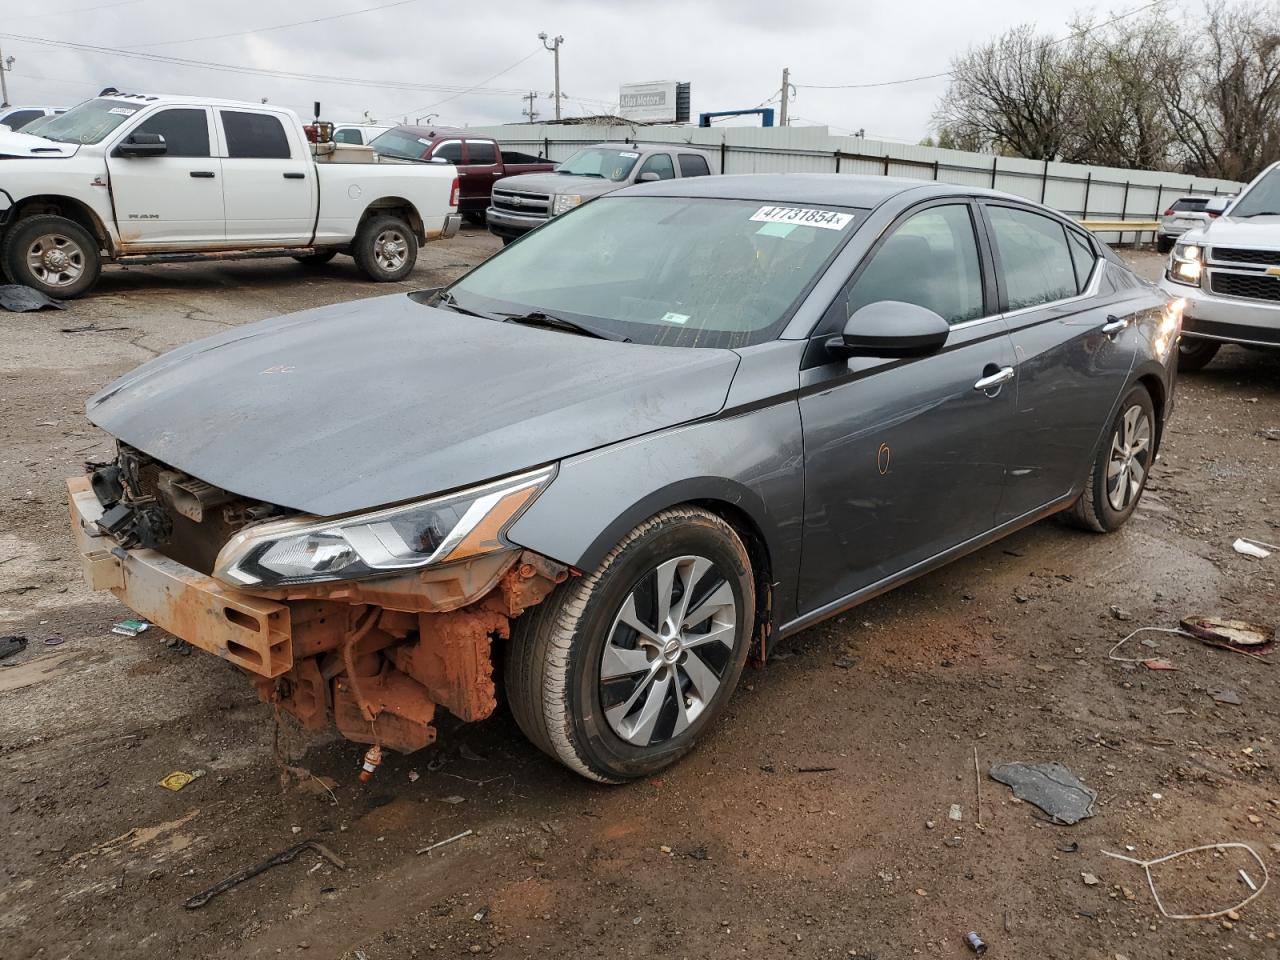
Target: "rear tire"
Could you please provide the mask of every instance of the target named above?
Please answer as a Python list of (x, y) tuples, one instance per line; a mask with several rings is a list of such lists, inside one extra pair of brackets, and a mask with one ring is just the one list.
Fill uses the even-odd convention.
[(398, 217), (390, 215), (373, 216), (361, 226), (352, 245), (352, 254), (358, 266), (365, 275), (375, 282), (395, 282), (403, 279), (413, 270), (418, 253), (418, 241), (409, 225)]
[(326, 250), (310, 254), (296, 255), (292, 258), (301, 264), (308, 266), (320, 266), (328, 263), (334, 259), (337, 254), (337, 250)]
[(1154, 460), (1156, 423), (1153, 403), (1147, 389), (1137, 385), (1125, 397), (1094, 458), (1084, 492), (1064, 517), (1073, 525), (1096, 533), (1108, 533), (1119, 529), (1134, 512), (1144, 490)]
[(54, 215), (36, 215), (20, 221), (9, 231), (0, 254), (5, 270), (14, 283), (29, 286), (55, 299), (69, 300), (85, 295), (96, 283), (102, 270), (98, 241), (84, 228), (70, 219)]
[(1195, 372), (1201, 370), (1212, 361), (1222, 346), (1218, 341), (1181, 337), (1178, 343), (1178, 357), (1177, 362), (1178, 370), (1184, 372)]
[(504, 668), (507, 697), (517, 723), (532, 743), (580, 775), (599, 782), (617, 783), (650, 775), (683, 757), (724, 709), (741, 675), (755, 622), (754, 582), (747, 550), (733, 529), (718, 516), (694, 507), (676, 507), (657, 514), (628, 533), (593, 573), (569, 581), (515, 622)]
[(486, 226), (486, 211), (480, 210), (478, 211), (468, 211), (463, 213), (463, 217), (466, 222), (472, 225), (480, 227)]
[(1175, 242), (1174, 238), (1161, 235), (1157, 237), (1156, 245), (1158, 253), (1168, 253), (1173, 247)]

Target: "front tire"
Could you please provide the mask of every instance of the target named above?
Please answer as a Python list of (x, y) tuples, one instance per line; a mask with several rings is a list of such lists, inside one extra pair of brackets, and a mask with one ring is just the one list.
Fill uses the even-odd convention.
[(1174, 238), (1161, 235), (1157, 239), (1156, 243), (1157, 251), (1162, 254), (1167, 253), (1173, 248), (1175, 242)]
[(1137, 385), (1126, 396), (1092, 464), (1084, 492), (1069, 511), (1068, 518), (1074, 525), (1097, 533), (1108, 533), (1119, 529), (1134, 512), (1144, 490), (1154, 458), (1156, 422), (1153, 403), (1147, 389)]
[(1178, 344), (1178, 357), (1177, 362), (1178, 370), (1184, 372), (1195, 372), (1201, 370), (1213, 360), (1220, 349), (1222, 345), (1219, 341), (1180, 337)]
[(65, 300), (78, 298), (88, 292), (97, 282), (102, 270), (98, 242), (88, 231), (74, 221), (55, 215), (37, 215), (18, 222), (9, 233), (0, 252), (7, 273), (15, 283), (31, 287), (53, 298)]
[(360, 227), (352, 247), (352, 254), (358, 266), (374, 282), (395, 282), (403, 279), (413, 270), (418, 253), (418, 241), (409, 225), (398, 217), (387, 215), (372, 217)]
[(582, 776), (601, 782), (618, 783), (650, 775), (682, 758), (725, 708), (745, 664), (755, 620), (755, 589), (748, 552), (735, 531), (717, 515), (694, 507), (677, 507), (659, 513), (627, 534), (592, 574), (572, 579), (516, 622), (506, 656), (505, 679), (508, 700), (517, 723), (532, 743)]

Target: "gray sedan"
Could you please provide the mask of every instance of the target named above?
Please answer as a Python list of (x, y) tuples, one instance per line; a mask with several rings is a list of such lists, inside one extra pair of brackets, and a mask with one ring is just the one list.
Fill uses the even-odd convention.
[(333, 722), (348, 739), (372, 745), (364, 765), (370, 775), (385, 748), (411, 752), (433, 741), (436, 708), (476, 721), (495, 710), (499, 675), (515, 719), (533, 743), (585, 777), (612, 783), (649, 775), (685, 754), (724, 710), (747, 659), (792, 634), (1053, 513), (1098, 534), (1119, 529), (1138, 505), (1171, 408), (1180, 309), (1069, 220), (1039, 205), (989, 191), (860, 176), (703, 177), (638, 185), (580, 206), (485, 262), (446, 289), (341, 304), (236, 329), (148, 362), (89, 401), (88, 417), (120, 440), (116, 460), (69, 484), (86, 575), (147, 618), (243, 669), (263, 697), (313, 728)]

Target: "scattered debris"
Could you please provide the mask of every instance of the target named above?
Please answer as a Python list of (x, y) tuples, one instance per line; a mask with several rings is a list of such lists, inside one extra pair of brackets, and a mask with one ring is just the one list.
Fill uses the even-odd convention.
[(1034, 764), (1015, 762), (993, 766), (989, 772), (992, 779), (1010, 786), (1018, 799), (1030, 802), (1048, 814), (1053, 821), (1060, 824), (1071, 825), (1094, 815), (1093, 807), (1098, 794), (1084, 785), (1068, 768), (1057, 762)]
[(1239, 554), (1258, 559), (1267, 559), (1273, 551), (1280, 550), (1280, 548), (1270, 544), (1245, 538), (1237, 538), (1233, 544), (1233, 549)]
[(1064, 845), (1059, 845), (1055, 848), (1060, 852), (1065, 853), (1075, 853), (1079, 851), (1079, 843), (1074, 841)]
[(131, 619), (121, 621), (112, 626), (111, 633), (129, 637), (135, 637), (144, 632), (152, 625), (144, 619)]
[(360, 772), (357, 778), (362, 782), (368, 782), (371, 778), (382, 761), (382, 751), (380, 745), (375, 742), (367, 751), (363, 758)]
[(979, 829), (983, 829), (982, 818), (981, 778), (978, 753), (976, 745), (973, 749), (973, 755), (975, 775), (975, 786), (977, 813), (977, 825)]
[(1119, 621), (1130, 621), (1133, 619), (1132, 614), (1117, 605), (1111, 605), (1109, 609), (1112, 617)]
[(29, 640), (25, 636), (11, 635), (0, 637), (0, 659), (4, 659), (17, 654), (25, 650), (28, 645)]
[(416, 853), (420, 855), (450, 844), (467, 837), (473, 835), (473, 830), (469, 829), (458, 834), (417, 850)]
[(837, 768), (828, 766), (813, 766), (809, 767), (801, 767), (797, 768), (797, 772), (801, 774), (834, 772)]
[(1142, 661), (1144, 667), (1149, 670), (1156, 671), (1177, 671), (1178, 667), (1168, 660), (1161, 658), (1151, 659)]
[(52, 308), (62, 310), (67, 309), (67, 304), (49, 297), (36, 289), (24, 285), (14, 284), (0, 284), (0, 307), (12, 312), (24, 312), (35, 311), (45, 308)]
[(160, 786), (174, 792), (178, 792), (195, 780), (205, 775), (205, 771), (199, 769), (189, 773), (182, 771), (175, 771), (168, 775), (158, 782)]
[(56, 646), (65, 642), (65, 638), (55, 635), (44, 639), (43, 643), (47, 646)]
[(1087, 886), (1095, 886), (1100, 883), (1099, 879), (1093, 874), (1084, 871), (1081, 875), (1083, 883)]
[(1242, 705), (1242, 699), (1236, 691), (1228, 689), (1209, 690), (1210, 695), (1215, 702), (1232, 705)]
[[(1225, 842), (1194, 847), (1161, 857), (1145, 861), (1104, 850), (1100, 851), (1106, 856), (1143, 867), (1154, 900), (1162, 915), (1168, 919), (1191, 920), (1203, 920), (1214, 919), (1236, 913), (1259, 896), (1269, 881), (1269, 873), (1263, 859), (1247, 844), (1235, 842)], [(1199, 914), (1171, 914), (1165, 908), (1156, 890), (1151, 871), (1152, 867), (1190, 854), (1205, 851), (1221, 852), (1227, 849), (1241, 849), (1247, 852), (1257, 863), (1262, 872), (1262, 883), (1257, 887), (1246, 874), (1247, 884), (1252, 891), (1246, 899), (1230, 907), (1221, 910)]]
[(465, 802), (465, 798), (458, 795), (453, 795), (441, 798), (441, 802), (452, 805), (456, 805)]
[(984, 955), (987, 950), (987, 946), (975, 931), (970, 931), (965, 938), (967, 944), (970, 949), (975, 955), (980, 956)]
[(59, 328), (59, 332), (65, 334), (73, 334), (82, 333), (123, 331), (132, 329), (126, 326), (119, 326), (99, 327), (96, 323), (92, 323), (76, 326)]
[(1206, 644), (1256, 655), (1271, 652), (1275, 644), (1275, 631), (1273, 627), (1235, 619), (1208, 617), (1186, 617), (1180, 623), (1182, 630)]
[(314, 840), (307, 840), (275, 854), (258, 864), (230, 876), (211, 887), (191, 897), (184, 902), (184, 907), (188, 909), (196, 909), (203, 906), (216, 896), (276, 866), (292, 862), (304, 851), (309, 849), (313, 850), (341, 870), (346, 870), (345, 862), (327, 847)]
[(408, 773), (408, 779), (411, 783), (416, 782), (421, 777), (416, 770), (410, 770)]
[(852, 668), (856, 665), (856, 661), (854, 658), (847, 656), (843, 656), (833, 661), (833, 665), (838, 668), (847, 670)]
[(963, 820), (963, 815), (961, 806), (958, 804), (951, 804), (948, 815), (948, 819), (955, 822), (959, 822)]
[(1266, 440), (1280, 441), (1280, 428), (1265, 428), (1255, 432), (1255, 435)]

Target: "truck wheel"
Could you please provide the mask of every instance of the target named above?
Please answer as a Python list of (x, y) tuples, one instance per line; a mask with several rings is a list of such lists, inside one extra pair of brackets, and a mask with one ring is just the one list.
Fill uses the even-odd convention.
[(1094, 532), (1108, 533), (1119, 529), (1133, 513), (1144, 490), (1154, 458), (1155, 436), (1155, 414), (1150, 395), (1144, 386), (1135, 386), (1126, 396), (1093, 461), (1083, 494), (1064, 516), (1071, 525)]
[(615, 783), (650, 775), (682, 757), (725, 708), (745, 663), (755, 621), (754, 582), (747, 550), (733, 529), (718, 516), (694, 507), (677, 507), (659, 513), (629, 532), (593, 573), (571, 579), (515, 623), (506, 654), (505, 687), (513, 715), (526, 736), (542, 750), (587, 779)]
[(74, 299), (88, 292), (97, 282), (101, 269), (98, 241), (74, 221), (55, 215), (37, 215), (18, 222), (9, 233), (0, 252), (6, 271), (15, 283), (29, 286), (55, 299)]
[(1161, 235), (1157, 237), (1156, 245), (1158, 253), (1168, 253), (1172, 248), (1174, 244), (1174, 238)]
[(374, 217), (366, 221), (359, 230), (353, 244), (352, 254), (358, 266), (374, 282), (390, 282), (399, 281), (409, 274), (415, 265), (418, 252), (418, 241), (411, 228), (400, 218), (388, 215)]
[(467, 211), (462, 214), (467, 223), (481, 227), (486, 224), (486, 213), (482, 210), (477, 211)]
[(314, 253), (294, 256), (293, 259), (302, 264), (309, 266), (320, 266), (332, 261), (337, 254), (337, 250), (327, 250)]
[(1184, 372), (1193, 372), (1201, 370), (1212, 361), (1221, 347), (1221, 343), (1217, 341), (1182, 337), (1178, 344), (1178, 358), (1177, 362), (1178, 370)]

